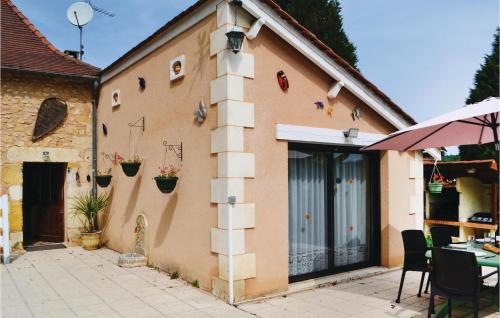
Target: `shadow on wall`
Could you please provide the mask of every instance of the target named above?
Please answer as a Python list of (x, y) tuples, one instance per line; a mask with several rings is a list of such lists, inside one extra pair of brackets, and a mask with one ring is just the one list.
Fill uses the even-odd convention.
[(113, 197), (114, 191), (114, 187), (112, 186), (108, 193), (108, 203), (106, 207), (101, 214), (98, 220), (99, 228), (102, 229), (101, 241), (100, 244), (102, 245), (106, 245), (107, 241), (108, 240), (104, 241), (106, 229), (111, 219), (111, 208)]
[(135, 210), (139, 193), (140, 186), (142, 182), (142, 175), (138, 175), (135, 181), (135, 183), (131, 191), (127, 205), (125, 209), (125, 212), (123, 218), (124, 222), (122, 223), (128, 223), (130, 220)]
[(159, 221), (156, 232), (155, 243), (155, 248), (161, 245), (165, 239), (168, 232), (170, 228), (178, 199), (178, 195), (175, 191), (171, 196), (166, 205), (162, 213), (161, 219)]

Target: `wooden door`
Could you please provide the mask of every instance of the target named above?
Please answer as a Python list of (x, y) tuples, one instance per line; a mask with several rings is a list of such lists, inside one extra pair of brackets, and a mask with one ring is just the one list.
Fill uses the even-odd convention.
[(37, 241), (60, 242), (64, 242), (64, 189), (66, 170), (66, 163), (25, 163), (23, 167), (23, 212), (24, 218), (23, 226), (25, 241)]

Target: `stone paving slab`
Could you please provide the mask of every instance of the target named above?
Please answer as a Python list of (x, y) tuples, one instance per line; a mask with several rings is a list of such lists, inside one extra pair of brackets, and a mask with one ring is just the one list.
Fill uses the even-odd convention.
[[(180, 280), (172, 280), (167, 274), (148, 267), (130, 268), (121, 268), (116, 265), (119, 254), (109, 249), (102, 249), (91, 252), (75, 247), (66, 249), (30, 252), (26, 253), (10, 264), (1, 266), (0, 276), (1, 290), (1, 317), (14, 318), (46, 317), (109, 318), (125, 317), (144, 318), (169, 317), (237, 317), (316, 317), (333, 317), (337, 318), (352, 317), (427, 317), (428, 295), (424, 294), (421, 298), (416, 297), (420, 275), (412, 272), (407, 273), (400, 305), (395, 303), (401, 271), (394, 271), (326, 287), (297, 292), (284, 296), (270, 298), (238, 305), (237, 308), (228, 305), (215, 297)], [(497, 306), (488, 301), (482, 300), (480, 317), (500, 317)], [(471, 317), (471, 306), (462, 306), (453, 310), (453, 317)], [(437, 299), (437, 304), (443, 302)]]
[(65, 249), (29, 252), (21, 256), (13, 263), (1, 266), (0, 278), (1, 282), (1, 317), (10, 318), (46, 317), (79, 318), (107, 318), (124, 317), (145, 318), (168, 317), (249, 317), (253, 316), (223, 302), (210, 294), (195, 288), (180, 280), (172, 280), (167, 274), (148, 267), (130, 268), (121, 268), (116, 265), (119, 254), (109, 249), (102, 249), (90, 252), (77, 247)]
[[(416, 296), (419, 287), (420, 273), (407, 272), (400, 304), (394, 302), (397, 295), (401, 271), (399, 270), (332, 286), (313, 289), (284, 296), (267, 299), (256, 302), (240, 304), (237, 308), (260, 317), (288, 317), (292, 318), (299, 317), (312, 317), (316, 318), (327, 317), (343, 318), (348, 317), (371, 317), (375, 318), (382, 317), (427, 317), (429, 294), (424, 294), (420, 298)], [(480, 317), (500, 317), (497, 306), (490, 300), (481, 300), (481, 310)], [(472, 317), (472, 309), (470, 305), (464, 305), (453, 309), (453, 317)], [(436, 299), (436, 308), (444, 301)]]

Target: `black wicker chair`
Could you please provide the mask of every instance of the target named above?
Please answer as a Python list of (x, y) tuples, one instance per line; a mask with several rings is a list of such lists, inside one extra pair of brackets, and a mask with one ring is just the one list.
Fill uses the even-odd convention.
[(404, 246), (404, 261), (398, 294), (396, 301), (399, 304), (401, 295), (405, 277), (407, 271), (416, 271), (422, 273), (419, 289), (417, 296), (420, 297), (426, 272), (430, 272), (430, 268), (428, 260), (425, 256), (427, 250), (427, 246), (424, 234), (421, 230), (406, 230), (401, 232)]
[(477, 318), (479, 310), (479, 301), (481, 286), (481, 282), (486, 278), (499, 272), (496, 271), (484, 276), (481, 276), (475, 254), (469, 252), (453, 250), (441, 248), (433, 248), (432, 254), (431, 290), (428, 313), (428, 318), (434, 310), (434, 297), (438, 295), (448, 299), (448, 314), (451, 318), (452, 304), (452, 300), (457, 300), (465, 302), (473, 303), (474, 317)]
[(452, 243), (451, 232), (448, 227), (439, 226), (435, 226), (430, 229), (431, 235), (432, 237), (433, 247), (443, 247), (447, 246)]

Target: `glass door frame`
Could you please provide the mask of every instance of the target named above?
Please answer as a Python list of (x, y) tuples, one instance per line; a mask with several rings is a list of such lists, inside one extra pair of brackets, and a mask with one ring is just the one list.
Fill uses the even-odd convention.
[(334, 241), (334, 231), (335, 227), (333, 215), (334, 215), (334, 198), (333, 153), (343, 153), (362, 154), (368, 156), (370, 173), (368, 179), (367, 207), (371, 217), (369, 226), (370, 246), (370, 260), (338, 267), (334, 267), (334, 253), (332, 252), (329, 258), (329, 268), (325, 270), (293, 276), (289, 276), (289, 283), (315, 278), (372, 266), (380, 266), (381, 248), (380, 198), (381, 194), (380, 189), (380, 153), (371, 151), (361, 152), (360, 147), (317, 144), (293, 143), (288, 143), (288, 150), (326, 152), (330, 154), (327, 157), (327, 179), (326, 181), (327, 187), (326, 205), (328, 225), (327, 236), (328, 247), (333, 251)]

